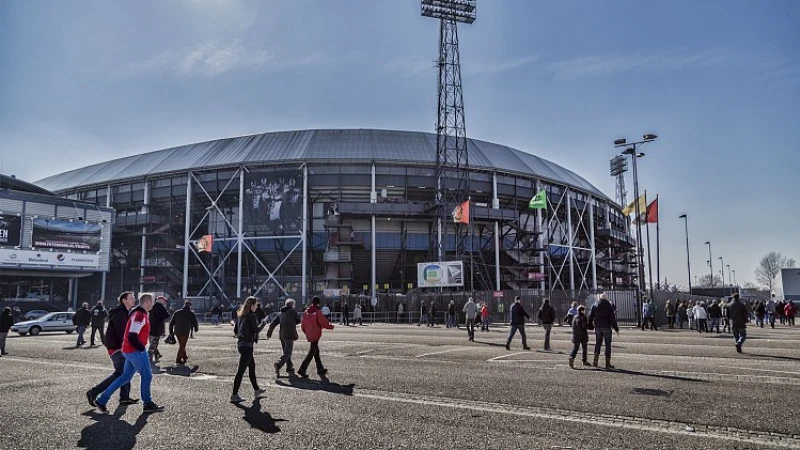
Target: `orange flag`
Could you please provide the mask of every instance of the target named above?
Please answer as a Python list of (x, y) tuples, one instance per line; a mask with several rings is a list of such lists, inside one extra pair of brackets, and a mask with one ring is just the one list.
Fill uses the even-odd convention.
[(452, 213), (454, 222), (455, 223), (470, 224), (469, 201), (466, 201), (456, 206)]

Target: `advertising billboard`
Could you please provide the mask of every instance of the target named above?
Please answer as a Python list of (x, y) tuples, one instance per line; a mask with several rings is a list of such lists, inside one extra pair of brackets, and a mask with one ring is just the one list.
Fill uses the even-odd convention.
[(264, 171), (258, 172), (254, 171), (245, 174), (244, 223), (246, 234), (254, 236), (277, 235), (296, 235), (302, 233), (303, 175), (300, 169), (272, 172)]
[(95, 252), (99, 253), (102, 233), (102, 228), (100, 224), (83, 222), (73, 222), (61, 220), (38, 218), (33, 218), (32, 238), (31, 247), (41, 249), (73, 250)]
[(21, 240), (21, 217), (17, 215), (4, 214), (0, 214), (0, 247), (19, 247)]
[(463, 261), (449, 261), (446, 262), (418, 263), (418, 285), (420, 288), (441, 287), (458, 287), (464, 285), (463, 274)]
[(30, 250), (0, 249), (0, 266), (44, 266), (65, 267), (98, 268), (100, 264), (100, 258), (99, 254), (88, 254), (64, 252), (55, 252)]

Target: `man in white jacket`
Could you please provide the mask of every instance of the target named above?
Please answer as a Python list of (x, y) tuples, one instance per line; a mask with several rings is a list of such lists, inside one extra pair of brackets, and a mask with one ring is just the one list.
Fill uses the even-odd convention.
[(477, 304), (474, 302), (472, 297), (470, 297), (464, 307), (463, 311), (466, 315), (466, 326), (468, 333), (469, 341), (474, 341), (474, 333), (475, 321), (477, 313)]
[(708, 315), (705, 306), (705, 302), (700, 302), (700, 304), (696, 305), (693, 309), (695, 319), (697, 323), (697, 328), (698, 332), (709, 331), (707, 327), (707, 323)]

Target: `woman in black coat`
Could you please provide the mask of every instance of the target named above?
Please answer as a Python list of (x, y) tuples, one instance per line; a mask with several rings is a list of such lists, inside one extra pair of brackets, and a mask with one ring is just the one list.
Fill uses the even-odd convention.
[(589, 326), (587, 318), (585, 314), (586, 307), (582, 305), (577, 308), (578, 313), (572, 320), (572, 329), (573, 333), (572, 341), (574, 345), (569, 358), (569, 366), (574, 369), (574, 361), (580, 347), (582, 347), (582, 361), (584, 366), (589, 366), (590, 364), (587, 359), (588, 331)]

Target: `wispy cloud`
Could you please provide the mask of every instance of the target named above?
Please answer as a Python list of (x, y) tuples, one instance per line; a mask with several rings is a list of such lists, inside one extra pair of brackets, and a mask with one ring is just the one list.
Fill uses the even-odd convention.
[(426, 60), (422, 58), (405, 56), (407, 57), (401, 57), (391, 60), (384, 65), (384, 72), (410, 77), (433, 71), (436, 66), (436, 62), (433, 60)]
[(571, 79), (585, 77), (607, 76), (627, 72), (661, 72), (695, 70), (718, 66), (730, 62), (730, 57), (725, 53), (713, 51), (702, 51), (700, 52), (675, 52), (648, 54), (637, 53), (626, 55), (597, 55), (567, 59), (549, 63), (545, 68), (558, 79)]
[(478, 61), (475, 63), (469, 63), (464, 66), (464, 73), (471, 75), (492, 75), (507, 72), (530, 64), (539, 59), (539, 55), (530, 55), (526, 56), (518, 57), (500, 61)]
[(259, 67), (275, 71), (293, 69), (301, 67), (323, 65), (352, 60), (356, 57), (347, 56), (335, 59), (322, 53), (315, 53), (303, 55), (279, 56), (272, 52), (263, 49), (248, 47), (238, 39), (228, 43), (207, 42), (179, 51), (167, 51), (149, 58), (132, 62), (116, 71), (114, 75), (119, 78), (126, 78), (143, 75), (158, 74), (170, 74), (176, 76), (192, 76), (211, 77), (234, 71)]

